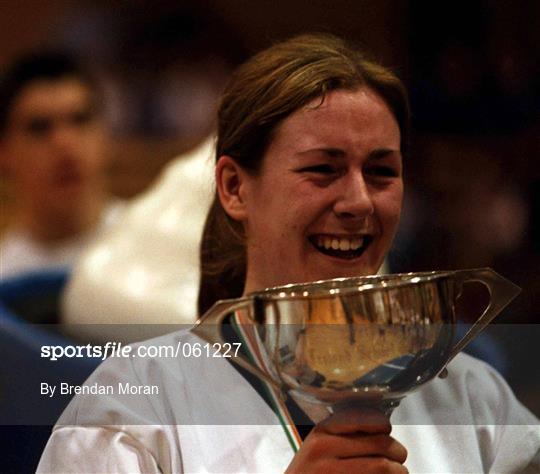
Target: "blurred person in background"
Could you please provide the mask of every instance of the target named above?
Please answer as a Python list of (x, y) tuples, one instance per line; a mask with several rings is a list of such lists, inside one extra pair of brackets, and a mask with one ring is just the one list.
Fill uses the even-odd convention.
[(115, 217), (119, 210), (119, 204), (109, 205), (109, 198), (106, 190), (107, 134), (96, 84), (87, 72), (68, 56), (55, 52), (29, 53), (19, 58), (4, 73), (0, 82), (0, 164), (13, 188), (15, 206), (13, 217), (0, 241), (0, 279), (19, 274), (46, 269), (71, 267), (83, 248)]

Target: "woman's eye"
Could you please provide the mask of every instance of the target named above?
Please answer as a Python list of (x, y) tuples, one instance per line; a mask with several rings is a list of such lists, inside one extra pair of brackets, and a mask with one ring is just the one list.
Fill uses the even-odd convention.
[(367, 169), (366, 172), (369, 175), (379, 177), (377, 176), (386, 177), (396, 177), (398, 176), (398, 172), (392, 167), (386, 166), (372, 166)]
[(328, 165), (316, 165), (314, 166), (307, 167), (300, 170), (303, 172), (313, 173), (324, 174), (331, 174), (336, 172), (336, 171), (332, 166)]

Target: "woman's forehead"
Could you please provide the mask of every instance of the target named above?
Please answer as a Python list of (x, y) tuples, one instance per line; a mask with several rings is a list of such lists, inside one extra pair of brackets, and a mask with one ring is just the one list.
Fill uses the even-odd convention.
[(297, 114), (302, 114), (306, 117), (311, 116), (317, 117), (323, 115), (339, 114), (349, 112), (356, 113), (358, 107), (365, 107), (367, 104), (372, 105), (376, 105), (380, 108), (386, 109), (391, 113), (390, 109), (383, 98), (374, 90), (366, 86), (351, 90), (347, 89), (336, 89), (328, 92), (312, 100), (291, 114), (291, 116)]
[(366, 86), (353, 91), (339, 89), (328, 93), (311, 101), (290, 115), (277, 127), (269, 148), (280, 146), (299, 148), (313, 146), (335, 142), (353, 143), (357, 141), (363, 143), (365, 139), (376, 140), (386, 147), (400, 149), (400, 130), (394, 115), (382, 97)]

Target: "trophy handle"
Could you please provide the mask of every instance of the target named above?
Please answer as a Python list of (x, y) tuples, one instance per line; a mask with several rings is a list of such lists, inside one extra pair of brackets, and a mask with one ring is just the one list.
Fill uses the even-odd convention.
[[(223, 337), (221, 330), (221, 326), (225, 317), (238, 310), (248, 308), (253, 304), (253, 298), (248, 297), (246, 298), (220, 300), (215, 303), (201, 318), (190, 331), (202, 339), (212, 344), (216, 343), (220, 349), (226, 347), (224, 343), (229, 343)], [(284, 388), (268, 374), (254, 365), (242, 355), (236, 355), (232, 357), (234, 362), (255, 376), (270, 384), (279, 390)]]
[(482, 314), (472, 326), (468, 332), (455, 344), (450, 353), (448, 363), (497, 316), (521, 291), (521, 288), (501, 276), (489, 268), (479, 268), (481, 269), (461, 270), (453, 272), (457, 284), (461, 290), (462, 285), (468, 282), (478, 282), (484, 285), (488, 289), (490, 297), (490, 302)]

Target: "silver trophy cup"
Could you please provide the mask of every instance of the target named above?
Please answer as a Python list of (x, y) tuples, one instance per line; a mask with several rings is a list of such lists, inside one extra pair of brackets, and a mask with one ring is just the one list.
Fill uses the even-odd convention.
[[(389, 413), (404, 396), (438, 375), (444, 376), (447, 364), (520, 292), (519, 288), (489, 268), (468, 270), (427, 272), (344, 278), (270, 288), (238, 299), (218, 301), (199, 321), (192, 331), (207, 342), (224, 344), (223, 321), (232, 316), (250, 355), (249, 359), (239, 354), (233, 361), (285, 393), (289, 392), (307, 402), (334, 407), (343, 404), (355, 403), (377, 407)], [(466, 282), (479, 282), (486, 286), (490, 295), (489, 304), (466, 335), (459, 341), (455, 341), (455, 304)]]

